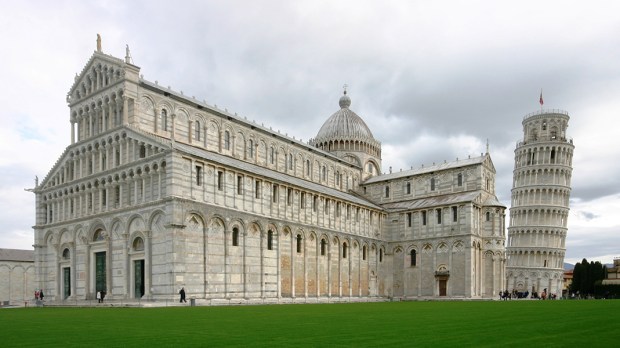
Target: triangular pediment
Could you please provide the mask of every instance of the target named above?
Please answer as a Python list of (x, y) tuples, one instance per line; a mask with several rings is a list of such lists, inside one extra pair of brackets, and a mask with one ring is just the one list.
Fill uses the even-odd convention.
[(67, 102), (71, 104), (88, 97), (100, 88), (108, 86), (117, 82), (121, 81), (125, 74), (125, 68), (127, 64), (121, 59), (105, 54), (101, 52), (95, 51), (80, 73), (76, 75), (74, 82), (67, 95)]
[[(149, 161), (150, 158), (170, 149), (171, 145), (170, 141), (152, 134), (145, 133), (137, 130), (130, 126), (121, 126), (86, 141), (74, 144), (67, 147), (63, 152), (47, 175), (37, 186), (36, 190), (41, 190), (45, 191), (59, 186), (63, 186), (70, 190), (73, 185), (81, 181), (87, 181), (94, 177), (101, 176), (103, 177), (111, 175), (115, 172), (116, 168), (125, 167), (134, 162), (145, 161)], [(82, 163), (82, 176), (79, 175), (79, 168), (74, 167), (73, 164), (79, 156), (83, 159), (90, 157), (84, 155), (91, 153), (104, 144), (113, 144), (120, 141), (125, 144), (144, 144), (145, 147), (144, 158), (141, 153), (131, 154), (129, 163), (124, 160), (116, 166), (110, 157), (105, 169), (98, 168), (96, 163), (92, 174), (89, 174), (88, 163)], [(132, 148), (128, 151), (140, 151), (140, 148)], [(128, 154), (126, 148), (122, 154)], [(113, 156), (110, 152), (108, 156)]]
[(490, 154), (487, 153), (483, 162), (484, 167), (488, 169), (494, 173), (496, 173), (496, 169), (495, 168), (492, 160)]

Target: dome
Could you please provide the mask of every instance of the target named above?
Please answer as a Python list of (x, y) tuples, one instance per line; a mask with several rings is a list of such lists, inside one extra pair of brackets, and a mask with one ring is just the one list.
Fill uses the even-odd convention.
[(361, 139), (367, 140), (374, 139), (372, 133), (364, 121), (356, 113), (349, 109), (352, 100), (347, 96), (345, 91), (344, 95), (340, 98), (339, 103), (341, 109), (336, 112), (331, 116), (327, 120), (320, 129), (314, 141), (320, 142), (328, 140)]

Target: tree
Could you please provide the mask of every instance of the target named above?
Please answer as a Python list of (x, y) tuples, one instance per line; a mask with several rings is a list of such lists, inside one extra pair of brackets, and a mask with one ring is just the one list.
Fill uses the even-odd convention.
[(580, 295), (585, 296), (590, 294), (594, 294), (595, 288), (595, 284), (605, 278), (605, 267), (599, 261), (587, 263), (589, 262), (584, 258), (581, 263), (576, 264), (573, 271), (573, 281), (570, 287), (570, 291), (574, 293), (579, 292)]

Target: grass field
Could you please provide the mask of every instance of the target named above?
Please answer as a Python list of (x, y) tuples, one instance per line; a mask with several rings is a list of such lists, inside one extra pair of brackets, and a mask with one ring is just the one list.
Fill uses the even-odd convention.
[(0, 309), (0, 347), (99, 346), (115, 347), (146, 346), (203, 346), (250, 347), (273, 346), (358, 347), (364, 346), (419, 347), (465, 346), (470, 347), (612, 347), (619, 343), (618, 326), (620, 322), (620, 300), (546, 301), (512, 301), (484, 302), (406, 302), (249, 306), (146, 308), (30, 308)]

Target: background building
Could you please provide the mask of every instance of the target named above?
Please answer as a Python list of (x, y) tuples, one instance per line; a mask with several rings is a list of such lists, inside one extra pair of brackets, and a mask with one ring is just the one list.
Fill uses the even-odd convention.
[(44, 180), (36, 188), (35, 258), (37, 283), (55, 301), (93, 299), (97, 291), (106, 291), (106, 300), (125, 299), (167, 300), (176, 297), (181, 287), (199, 302), (332, 301), (374, 297), (433, 298), (493, 298), (502, 287), (505, 277), (504, 220), (505, 208), (495, 197), (495, 170), (489, 154), (428, 167), (381, 175), (381, 145), (361, 118), (350, 109), (351, 99), (345, 94), (340, 98), (339, 107), (308, 144), (143, 79), (127, 54), (125, 61), (102, 53), (100, 44), (68, 92), (72, 140)]
[(0, 305), (22, 305), (27, 301), (34, 300), (35, 282), (35, 271), (33, 258), (34, 252), (31, 250), (5, 249), (0, 249)]
[(524, 134), (523, 141), (518, 143), (515, 152), (515, 164), (513, 178), (512, 201), (510, 212), (510, 224), (508, 228), (507, 267), (507, 288), (511, 290), (515, 289), (520, 292), (540, 293), (546, 289), (548, 293), (562, 295), (563, 270), (572, 171), (572, 162), (574, 147), (572, 139), (567, 138), (566, 131), (569, 119), (568, 113), (558, 110), (542, 110), (525, 116), (522, 123)]

